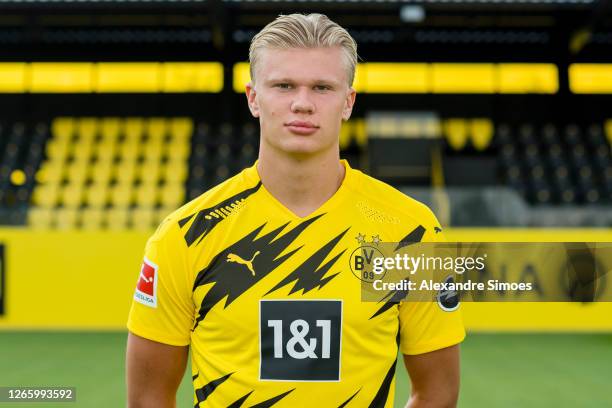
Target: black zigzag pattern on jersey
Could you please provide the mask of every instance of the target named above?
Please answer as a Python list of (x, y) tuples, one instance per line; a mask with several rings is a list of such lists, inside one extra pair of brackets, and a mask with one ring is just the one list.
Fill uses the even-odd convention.
[[(256, 238), (266, 224), (262, 225), (238, 241), (216, 255), (207, 267), (198, 273), (194, 283), (193, 290), (202, 285), (214, 283), (202, 300), (198, 316), (192, 330), (205, 318), (210, 309), (223, 299), (227, 297), (224, 307), (228, 307), (234, 300), (266, 276), (301, 248), (301, 246), (279, 257), (282, 252), (310, 225), (324, 215), (323, 214), (304, 221), (283, 235), (278, 237), (281, 232), (289, 223), (287, 223), (263, 236)], [(251, 259), (255, 275), (243, 264), (227, 261), (230, 254), (234, 254), (244, 259)], [(258, 251), (258, 257), (253, 258)]]
[(199, 408), (199, 405), (203, 402), (214, 392), (217, 387), (228, 379), (233, 373), (230, 373), (226, 375), (211, 381), (199, 389), (195, 389), (196, 398), (198, 402), (194, 406), (194, 408)]
[(417, 227), (407, 235), (401, 239), (394, 251), (396, 251), (402, 248), (414, 243), (421, 242), (426, 230), (423, 226), (420, 225)]
[(274, 397), (259, 403), (251, 406), (250, 408), (267, 408), (271, 407), (290, 393), (295, 390), (295, 388), (286, 392)]
[(242, 405), (254, 391), (255, 390), (252, 390), (228, 406), (227, 408), (240, 408)]
[[(394, 306), (398, 305), (401, 301), (405, 299), (408, 293), (408, 289), (402, 290), (398, 289), (393, 291), (388, 292), (378, 303), (382, 302), (388, 298), (388, 300), (369, 318), (371, 319), (383, 313), (388, 310)], [(408, 276), (403, 279), (407, 281), (411, 278)]]
[(344, 402), (340, 405), (339, 406), (338, 408), (342, 408), (346, 406), (361, 390), (360, 388), (358, 391), (357, 391)]
[(213, 206), (199, 211), (184, 218), (178, 221), (179, 226), (181, 229), (195, 216), (194, 220), (191, 224), (184, 236), (187, 245), (190, 246), (198, 239), (198, 243), (215, 227), (229, 215), (230, 215), (234, 208), (251, 195), (258, 191), (262, 184), (260, 180), (257, 185), (232, 196)]
[(323, 261), (330, 253), (340, 240), (347, 232), (351, 228), (348, 228), (341, 233), (326, 244), (317, 251), (280, 282), (276, 286), (266, 293), (267, 295), (277, 290), (294, 281), (296, 281), (289, 294), (302, 290), (302, 295), (317, 287), (320, 289), (336, 276), (341, 272), (339, 272), (324, 278), (325, 275), (342, 255), (347, 249), (343, 249), (324, 265), (320, 266)]
[(395, 375), (396, 364), (397, 360), (394, 360), (393, 364), (388, 371), (379, 389), (371, 403), (370, 402), (369, 408), (384, 408), (388, 397), (391, 384), (393, 379)]
[[(369, 318), (371, 319), (383, 313), (399, 303), (402, 300), (406, 297), (408, 290), (404, 290), (389, 291), (386, 296), (381, 299), (381, 302), (388, 298), (390, 298)], [(419, 225), (412, 231), (403, 238), (400, 241), (394, 251), (396, 251), (411, 244), (416, 243), (421, 241), (426, 230), (423, 226)], [(408, 280), (409, 276), (404, 279)]]

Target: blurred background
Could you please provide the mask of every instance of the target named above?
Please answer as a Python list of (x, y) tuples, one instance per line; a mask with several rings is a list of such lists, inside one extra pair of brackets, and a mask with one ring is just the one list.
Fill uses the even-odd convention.
[[(353, 115), (340, 134), (341, 155), (353, 165), (432, 206), (451, 241), (612, 242), (612, 4), (602, 0), (245, 1), (83, 0), (0, 0), (0, 386), (64, 385), (77, 387), (77, 402), (65, 406), (93, 407), (125, 405), (124, 371), (125, 323), (147, 238), (166, 214), (255, 162), (260, 128), (247, 109), (244, 86), (248, 79), (248, 48), (251, 37), (279, 14), (321, 11), (348, 30), (358, 43), (360, 59), (354, 86), (359, 94)], [(468, 336), (462, 348), (462, 407), (612, 407), (609, 389), (612, 355), (612, 303), (577, 303), (463, 304)], [(409, 394), (409, 380), (399, 363), (395, 407), (403, 406)], [(193, 406), (189, 369), (180, 388), (178, 407)]]

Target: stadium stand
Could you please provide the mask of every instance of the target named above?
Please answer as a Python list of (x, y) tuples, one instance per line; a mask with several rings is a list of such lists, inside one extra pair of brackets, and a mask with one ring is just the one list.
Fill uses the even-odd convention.
[(83, 227), (87, 229), (106, 228), (115, 230), (128, 228), (145, 229), (153, 228), (166, 215), (184, 202), (187, 177), (188, 157), (191, 149), (192, 121), (187, 118), (148, 118), (136, 117), (122, 118), (60, 117), (52, 121), (50, 137), (46, 145), (46, 157), (36, 177), (38, 181), (33, 191), (33, 206), (29, 212), (28, 223), (35, 228), (47, 228), (70, 229)]

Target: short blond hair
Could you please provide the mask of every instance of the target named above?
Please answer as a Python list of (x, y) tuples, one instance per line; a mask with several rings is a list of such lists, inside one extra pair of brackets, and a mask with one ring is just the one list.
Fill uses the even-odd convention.
[(268, 24), (257, 34), (252, 39), (249, 51), (250, 71), (251, 79), (255, 83), (255, 68), (258, 61), (260, 50), (265, 49), (308, 48), (331, 47), (341, 46), (345, 59), (349, 87), (353, 85), (357, 61), (357, 45), (355, 41), (346, 30), (323, 14), (314, 13), (310, 14), (279, 15), (275, 20)]

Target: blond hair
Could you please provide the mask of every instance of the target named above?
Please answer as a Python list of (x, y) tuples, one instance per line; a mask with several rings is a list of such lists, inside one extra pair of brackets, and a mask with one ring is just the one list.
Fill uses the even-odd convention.
[(260, 50), (269, 48), (276, 49), (334, 47), (340, 46), (344, 54), (349, 87), (353, 83), (357, 61), (357, 44), (347, 31), (324, 15), (316, 13), (304, 15), (305, 14), (281, 15), (267, 25), (257, 34), (252, 39), (249, 51), (250, 71), (251, 79), (255, 82), (255, 70), (259, 57)]

